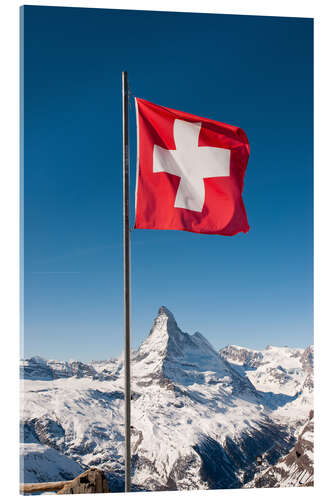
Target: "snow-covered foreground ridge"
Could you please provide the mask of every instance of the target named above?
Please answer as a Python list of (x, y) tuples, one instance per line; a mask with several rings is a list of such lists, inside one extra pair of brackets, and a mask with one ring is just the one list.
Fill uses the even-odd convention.
[[(261, 469), (273, 465), (291, 452), (312, 408), (313, 375), (313, 348), (299, 349), (269, 347), (263, 351), (256, 351), (236, 346), (228, 346), (217, 352), (200, 333), (190, 335), (180, 330), (171, 312), (166, 307), (161, 307), (148, 336), (132, 357), (132, 479), (135, 490), (238, 488), (252, 481), (258, 471), (257, 456), (262, 457)], [(123, 488), (124, 468), (124, 423), (123, 366), (121, 358), (89, 363), (48, 361), (36, 357), (22, 361), (22, 482), (36, 482), (69, 479), (88, 467), (97, 466), (107, 472), (111, 490), (119, 491)], [(289, 485), (285, 474), (283, 485)]]

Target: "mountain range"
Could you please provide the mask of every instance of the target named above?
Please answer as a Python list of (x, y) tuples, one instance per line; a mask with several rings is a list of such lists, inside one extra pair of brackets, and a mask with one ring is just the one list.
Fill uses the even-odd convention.
[[(269, 346), (262, 351), (229, 345), (217, 351), (199, 332), (190, 335), (180, 330), (172, 313), (162, 305), (147, 337), (132, 355), (132, 397), (131, 409), (132, 481), (134, 491), (298, 486), (313, 485), (313, 346), (303, 349)], [(70, 479), (89, 467), (96, 466), (106, 471), (111, 491), (122, 491), (124, 487), (124, 382), (122, 358), (91, 362), (46, 360), (37, 356), (21, 361), (22, 394), (21, 429), (22, 482), (38, 482)]]

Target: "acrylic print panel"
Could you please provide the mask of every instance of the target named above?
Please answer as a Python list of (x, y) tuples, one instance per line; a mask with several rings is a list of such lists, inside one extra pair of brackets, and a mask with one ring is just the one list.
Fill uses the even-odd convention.
[(312, 191), (313, 115), (313, 19), (254, 16), (193, 14), (28, 6), (21, 9), (23, 111), (21, 117), (24, 133), (23, 154), (24, 300), (22, 315), (24, 342), (21, 364), (22, 390), (21, 419), (21, 490), (27, 494), (42, 493), (49, 489), (71, 492), (124, 492), (125, 455), (122, 230), (122, 119), (121, 72), (127, 69), (131, 94), (129, 111), (131, 190), (131, 226), (134, 222), (136, 137), (134, 95), (166, 107), (243, 128), (248, 138), (251, 150), (242, 192), (251, 231), (231, 237), (194, 234), (181, 231), (132, 230), (131, 353), (131, 491), (146, 491), (300, 487), (313, 485), (313, 400), (312, 263), (313, 241)]

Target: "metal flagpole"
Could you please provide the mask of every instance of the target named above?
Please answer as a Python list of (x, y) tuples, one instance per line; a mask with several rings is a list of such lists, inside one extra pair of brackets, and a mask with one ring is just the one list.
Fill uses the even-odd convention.
[(131, 488), (131, 479), (130, 475), (131, 465), (130, 421), (131, 388), (130, 387), (130, 237), (129, 214), (129, 147), (128, 112), (128, 100), (129, 95), (128, 90), (127, 71), (122, 71), (122, 101), (123, 123), (123, 250), (124, 272), (124, 323), (125, 345), (124, 355), (125, 377), (125, 492), (129, 492)]

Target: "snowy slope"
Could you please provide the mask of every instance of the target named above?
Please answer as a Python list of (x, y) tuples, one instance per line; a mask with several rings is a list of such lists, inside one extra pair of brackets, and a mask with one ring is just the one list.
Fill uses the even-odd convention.
[(21, 445), (22, 469), (21, 482), (30, 483), (46, 482), (68, 480), (72, 479), (81, 473), (83, 470), (78, 463), (68, 457), (61, 454), (54, 449), (38, 443), (25, 443)]
[[(277, 411), (296, 401), (289, 381), (282, 399), (280, 393), (267, 392), (273, 388), (271, 381), (258, 383), (251, 370), (231, 353), (221, 356), (200, 333), (190, 335), (180, 330), (171, 312), (166, 307), (161, 307), (148, 336), (132, 357), (132, 474), (135, 488), (148, 490), (241, 487), (244, 482), (251, 480), (257, 470), (256, 455), (265, 455), (267, 464), (274, 464), (294, 446), (295, 438), (289, 426), (281, 416), (276, 417)], [(108, 361), (89, 363), (48, 361), (35, 357), (22, 363), (24, 403), (22, 409), (22, 421), (34, 438), (37, 445), (45, 447), (45, 455), (52, 450), (69, 459), (80, 467), (99, 466), (107, 472), (111, 488), (118, 491), (123, 487), (124, 464), (124, 426), (123, 361), (112, 359)], [(29, 446), (24, 450), (26, 463), (31, 463), (33, 450)], [(47, 480), (58, 480), (62, 473), (55, 467), (53, 476)], [(38, 478), (38, 462), (34, 470), (30, 465), (29, 471)], [(261, 364), (263, 355), (253, 357)], [(274, 368), (274, 356), (271, 355), (270, 367)]]

